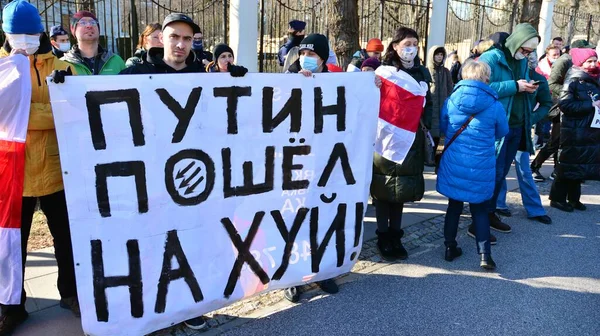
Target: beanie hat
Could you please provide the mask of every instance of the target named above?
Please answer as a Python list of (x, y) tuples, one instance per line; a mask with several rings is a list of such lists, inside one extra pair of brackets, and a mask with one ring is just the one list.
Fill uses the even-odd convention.
[(381, 40), (376, 38), (374, 38), (369, 40), (367, 45), (366, 50), (368, 52), (383, 52), (384, 48), (384, 47)]
[(306, 22), (298, 20), (293, 20), (289, 22), (290, 29), (291, 29), (295, 31), (300, 31), (305, 30), (306, 24)]
[(68, 34), (64, 28), (60, 25), (55, 25), (57, 26), (52, 26), (50, 29), (50, 33), (49, 35), (51, 38), (57, 36), (64, 35), (68, 35)]
[[(72, 35), (75, 36), (75, 31), (79, 20), (85, 17), (91, 18), (96, 21), (98, 21), (95, 15), (91, 12), (81, 10), (83, 11), (79, 11), (76, 13), (71, 17), (70, 28)], [(99, 22), (98, 24), (98, 29), (99, 27)]]
[(2, 17), (2, 29), (5, 33), (12, 34), (25, 34), (32, 35), (41, 33), (45, 30), (42, 24), (40, 15), (36, 7), (32, 5), (27, 1), (23, 0), (17, 0), (9, 3), (3, 8)]
[(362, 66), (361, 64), (361, 69), (364, 67), (370, 67), (374, 69), (375, 70), (381, 65), (380, 61), (375, 57), (371, 57), (363, 61)]
[(225, 52), (229, 52), (233, 55), (234, 55), (233, 50), (226, 44), (221, 43), (221, 44), (216, 45), (213, 52), (215, 62), (216, 62), (220, 55)]
[(570, 47), (573, 48), (589, 48), (590, 46), (589, 42), (586, 40), (581, 40), (583, 39), (579, 40), (573, 41)]
[(299, 51), (305, 50), (309, 50), (313, 51), (324, 61), (328, 60), (329, 54), (329, 47), (327, 38), (321, 34), (310, 34), (302, 40), (299, 46)]
[(578, 66), (578, 67), (582, 66), (585, 61), (592, 57), (597, 57), (597, 53), (594, 49), (586, 48), (574, 48), (570, 50), (570, 54), (572, 58), (573, 65)]

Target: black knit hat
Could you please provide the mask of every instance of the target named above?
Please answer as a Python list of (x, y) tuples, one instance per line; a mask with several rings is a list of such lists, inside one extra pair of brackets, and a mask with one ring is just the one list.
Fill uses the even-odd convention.
[(225, 52), (229, 52), (234, 56), (233, 50), (227, 45), (225, 44), (220, 44), (216, 45), (213, 52), (215, 62), (218, 59), (221, 54)]
[(328, 60), (329, 54), (329, 47), (327, 38), (321, 34), (310, 34), (302, 40), (299, 46), (299, 51), (305, 50), (309, 50), (313, 51), (324, 61)]

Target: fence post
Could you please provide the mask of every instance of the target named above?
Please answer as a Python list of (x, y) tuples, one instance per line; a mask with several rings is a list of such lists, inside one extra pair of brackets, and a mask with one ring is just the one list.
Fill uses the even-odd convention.
[[(429, 23), (429, 30), (427, 38), (427, 43), (426, 52), (434, 45), (439, 45), (444, 46), (445, 44), (447, 16), (448, 10), (449, 0), (432, 0), (432, 8), (431, 17)], [(426, 4), (429, 6), (429, 3)]]
[(555, 0), (544, 0), (540, 12), (540, 19), (538, 29), (539, 34), (541, 38), (540, 44), (538, 45), (537, 52), (538, 55), (543, 55), (545, 52), (545, 48), (551, 43), (552, 35), (551, 37), (552, 30)]
[(264, 27), (265, 15), (265, 0), (260, 0), (260, 14), (261, 12), (260, 21), (261, 19), (260, 26), (260, 34), (259, 39), (260, 37), (259, 54), (259, 72), (263, 72), (264, 70), (264, 35), (265, 31)]
[[(132, 55), (136, 50), (136, 44), (137, 40), (139, 37), (138, 24), (137, 11), (135, 3), (135, 0), (131, 0), (130, 2), (131, 8), (131, 45)], [(125, 55), (120, 55), (123, 56)]]
[(229, 28), (228, 21), (227, 8), (228, 10), (228, 0), (223, 0), (223, 23), (224, 39), (224, 43), (228, 44), (229, 43), (228, 32)]
[(258, 3), (255, 1), (241, 0), (231, 0), (229, 10), (230, 42), (230, 46), (234, 52), (235, 56), (235, 62), (248, 68), (250, 72), (257, 72), (257, 48), (258, 32), (256, 28), (258, 27)]

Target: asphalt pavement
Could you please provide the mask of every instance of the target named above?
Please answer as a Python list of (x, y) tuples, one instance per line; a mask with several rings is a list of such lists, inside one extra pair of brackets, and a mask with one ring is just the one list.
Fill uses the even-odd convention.
[(383, 267), (372, 273), (357, 276), (355, 280), (342, 285), (337, 295), (317, 295), (307, 302), (288, 306), (278, 311), (266, 311), (263, 318), (249, 319), (242, 325), (230, 330), (214, 331), (227, 335), (498, 335), (600, 335), (600, 268), (598, 263), (600, 251), (600, 182), (589, 182), (583, 186), (582, 201), (589, 206), (586, 212), (565, 213), (548, 207), (549, 202), (545, 194), (542, 199), (554, 223), (545, 225), (527, 219), (516, 192), (508, 195), (514, 216), (504, 220), (514, 228), (510, 234), (495, 233), (500, 243), (492, 248), (492, 254), (498, 265), (497, 272), (486, 272), (480, 269), (473, 239), (461, 232), (459, 242), (465, 254), (451, 263), (444, 260), (442, 240), (413, 252), (408, 260)]

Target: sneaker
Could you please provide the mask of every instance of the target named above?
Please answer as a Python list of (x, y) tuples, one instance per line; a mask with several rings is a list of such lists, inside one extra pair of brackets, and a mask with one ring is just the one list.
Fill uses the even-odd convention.
[(493, 213), (489, 213), (490, 224), (490, 228), (503, 233), (510, 233), (511, 231), (511, 227), (507, 224), (503, 223), (497, 215)]
[(208, 328), (208, 325), (204, 316), (200, 316), (195, 318), (194, 318), (184, 321), (185, 326), (186, 326), (191, 329), (196, 330), (203, 330)]
[(538, 169), (532, 171), (533, 179), (536, 182), (544, 182), (546, 179), (539, 171)]
[(0, 316), (0, 336), (7, 336), (12, 334), (19, 325), (26, 321), (28, 317), (28, 313), (24, 310), (20, 313), (12, 314), (8, 315), (4, 315)]
[[(475, 231), (475, 227), (472, 223), (468, 228), (467, 233), (467, 235), (475, 239), (476, 237)], [(490, 245), (496, 245), (497, 243), (497, 239), (494, 235), (490, 233)]]
[(296, 287), (291, 287), (284, 289), (284, 297), (289, 301), (293, 303), (297, 303), (299, 300), (300, 296), (300, 292), (299, 287), (295, 286)]
[(60, 306), (61, 308), (71, 310), (74, 316), (78, 318), (80, 318), (81, 317), (80, 308), (79, 304), (78, 299), (75, 295), (74, 297), (65, 298), (61, 298), (60, 302)]
[(325, 280), (317, 282), (317, 285), (325, 292), (329, 294), (333, 294), (338, 293), (339, 289), (338, 285), (337, 285), (333, 279), (327, 279), (329, 280)]

